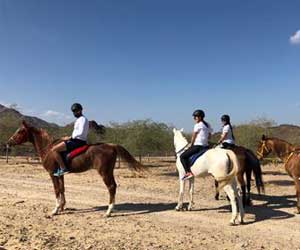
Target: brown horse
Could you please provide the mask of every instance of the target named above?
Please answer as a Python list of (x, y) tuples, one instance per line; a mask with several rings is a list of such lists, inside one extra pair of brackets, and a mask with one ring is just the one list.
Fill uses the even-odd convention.
[(289, 176), (293, 178), (295, 185), (296, 189), (297, 203), (297, 213), (300, 213), (300, 157), (299, 152), (300, 154), (300, 148), (293, 145), (283, 140), (276, 138), (267, 138), (264, 134), (257, 148), (257, 155), (260, 160), (267, 156), (272, 152), (284, 162), (284, 166)]
[[(131, 154), (122, 146), (114, 144), (92, 144), (85, 152), (79, 155), (72, 160), (70, 168), (71, 168), (71, 172), (76, 173), (83, 172), (92, 168), (96, 169), (101, 176), (109, 192), (109, 204), (108, 209), (105, 215), (110, 216), (115, 203), (116, 185), (113, 173), (117, 156), (119, 156), (129, 164), (129, 167), (136, 171), (143, 170), (144, 166), (137, 162)], [(50, 148), (55, 144), (52, 139), (45, 130), (36, 128), (28, 125), (24, 120), (22, 125), (8, 141), (8, 145), (19, 145), (28, 141), (31, 142), (42, 160), (43, 167), (47, 170), (52, 180), (56, 197), (56, 206), (52, 213), (54, 215), (63, 210), (66, 203), (64, 192), (65, 192), (64, 183), (64, 177), (55, 177), (53, 174), (55, 170), (59, 167)]]
[[(233, 150), (235, 154), (236, 154), (240, 164), (240, 168), (236, 174), (238, 183), (241, 187), (242, 192), (242, 196), (243, 206), (247, 205), (251, 205), (251, 199), (250, 195), (251, 187), (251, 175), (253, 170), (253, 172), (255, 177), (256, 185), (259, 195), (262, 191), (264, 194), (264, 184), (262, 179), (262, 175), (261, 166), (259, 161), (256, 156), (251, 150), (241, 146), (236, 146), (231, 150)], [(217, 201), (219, 198), (218, 186), (218, 182), (216, 181), (215, 182), (216, 191), (215, 198)], [(246, 176), (247, 188), (247, 194), (246, 191), (246, 185), (244, 177), (245, 174)]]

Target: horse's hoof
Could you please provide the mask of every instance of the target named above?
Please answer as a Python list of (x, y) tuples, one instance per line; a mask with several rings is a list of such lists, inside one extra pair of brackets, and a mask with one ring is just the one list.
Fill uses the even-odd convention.
[(103, 216), (104, 218), (108, 218), (112, 216), (111, 215), (110, 212), (108, 215), (106, 212)]
[(215, 200), (219, 200), (219, 196), (215, 196)]
[(192, 205), (187, 207), (187, 211), (192, 211), (193, 207)]
[(244, 225), (245, 224), (243, 220), (242, 219), (239, 223), (240, 225)]
[(238, 218), (235, 219), (230, 221), (229, 225), (232, 226), (236, 226), (237, 224), (236, 225), (236, 220), (238, 220)]
[(59, 210), (60, 209), (56, 208), (52, 211), (51, 216), (53, 216), (58, 215), (59, 211)]
[(175, 207), (175, 210), (178, 211), (182, 211), (184, 209), (181, 207)]

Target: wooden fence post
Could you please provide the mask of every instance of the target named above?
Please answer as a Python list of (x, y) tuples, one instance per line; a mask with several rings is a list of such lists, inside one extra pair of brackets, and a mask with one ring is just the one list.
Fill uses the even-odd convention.
[(10, 145), (6, 144), (6, 163), (8, 163), (8, 152), (9, 146)]

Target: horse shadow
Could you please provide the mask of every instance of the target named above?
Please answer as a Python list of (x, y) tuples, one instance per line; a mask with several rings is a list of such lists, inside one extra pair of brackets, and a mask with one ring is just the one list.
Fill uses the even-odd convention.
[[(266, 220), (272, 220), (287, 219), (295, 216), (296, 215), (280, 210), (280, 209), (296, 207), (296, 201), (291, 199), (295, 199), (295, 196), (291, 195), (281, 196), (276, 196), (264, 195), (252, 194), (252, 200), (256, 200), (262, 202), (261, 204), (252, 205), (245, 208), (245, 214), (252, 214), (254, 218), (252, 221), (247, 221), (243, 224), (251, 224), (260, 222)], [(226, 213), (231, 211), (231, 205), (229, 204), (220, 207), (214, 208), (208, 208), (193, 210), (194, 211), (201, 211), (218, 210), (219, 213)]]
[(287, 176), (287, 173), (285, 172), (280, 172), (279, 170), (277, 171), (268, 170), (264, 170), (262, 174), (264, 175), (268, 175), (283, 176)]
[[(249, 215), (253, 215), (251, 220), (247, 220), (244, 224), (251, 224), (261, 222), (267, 220), (279, 220), (288, 219), (295, 216), (294, 214), (290, 213), (280, 210), (280, 209), (296, 207), (295, 195), (277, 196), (252, 194), (252, 199), (261, 202), (258, 204), (253, 205), (245, 208), (245, 213)], [(173, 211), (177, 203), (124, 203), (120, 204), (116, 204), (114, 208), (114, 212), (111, 217), (132, 216), (155, 213), (157, 212)], [(94, 213), (107, 210), (107, 206), (99, 206), (85, 209), (68, 208), (62, 213), (59, 215), (68, 214), (77, 214)], [(231, 213), (231, 206), (228, 202), (228, 205), (219, 206), (210, 208), (205, 208), (193, 209), (192, 212), (211, 211), (218, 211), (218, 213)]]
[(262, 195), (254, 194), (252, 194), (252, 199), (259, 201), (264, 203), (260, 204), (259, 204), (251, 206), (246, 208), (246, 212), (254, 215), (254, 218), (255, 216), (254, 222), (258, 222), (263, 221), (269, 219), (277, 220), (282, 219), (287, 219), (295, 216), (295, 214), (286, 212), (279, 209), (290, 208), (295, 208), (296, 210), (296, 204), (295, 195), (291, 195), (279, 196), (260, 194)]
[[(177, 204), (178, 203), (123, 203), (121, 204), (116, 204), (114, 207), (114, 213), (112, 213), (112, 217), (127, 216), (146, 214), (171, 210), (175, 210), (174, 209)], [(66, 208), (64, 212), (60, 214), (81, 214), (97, 212), (102, 211), (106, 211), (108, 207), (109, 206), (98, 206), (96, 207), (89, 208), (85, 209), (67, 208)]]
[(288, 180), (270, 180), (272, 181), (267, 181), (266, 180), (265, 185), (267, 184), (271, 184), (281, 186), (292, 186), (294, 185), (294, 181)]

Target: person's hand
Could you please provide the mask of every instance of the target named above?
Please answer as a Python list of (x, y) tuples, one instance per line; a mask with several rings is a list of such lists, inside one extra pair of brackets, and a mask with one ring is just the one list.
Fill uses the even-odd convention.
[(70, 139), (72, 137), (68, 136), (63, 136), (65, 137), (60, 138), (65, 141)]

